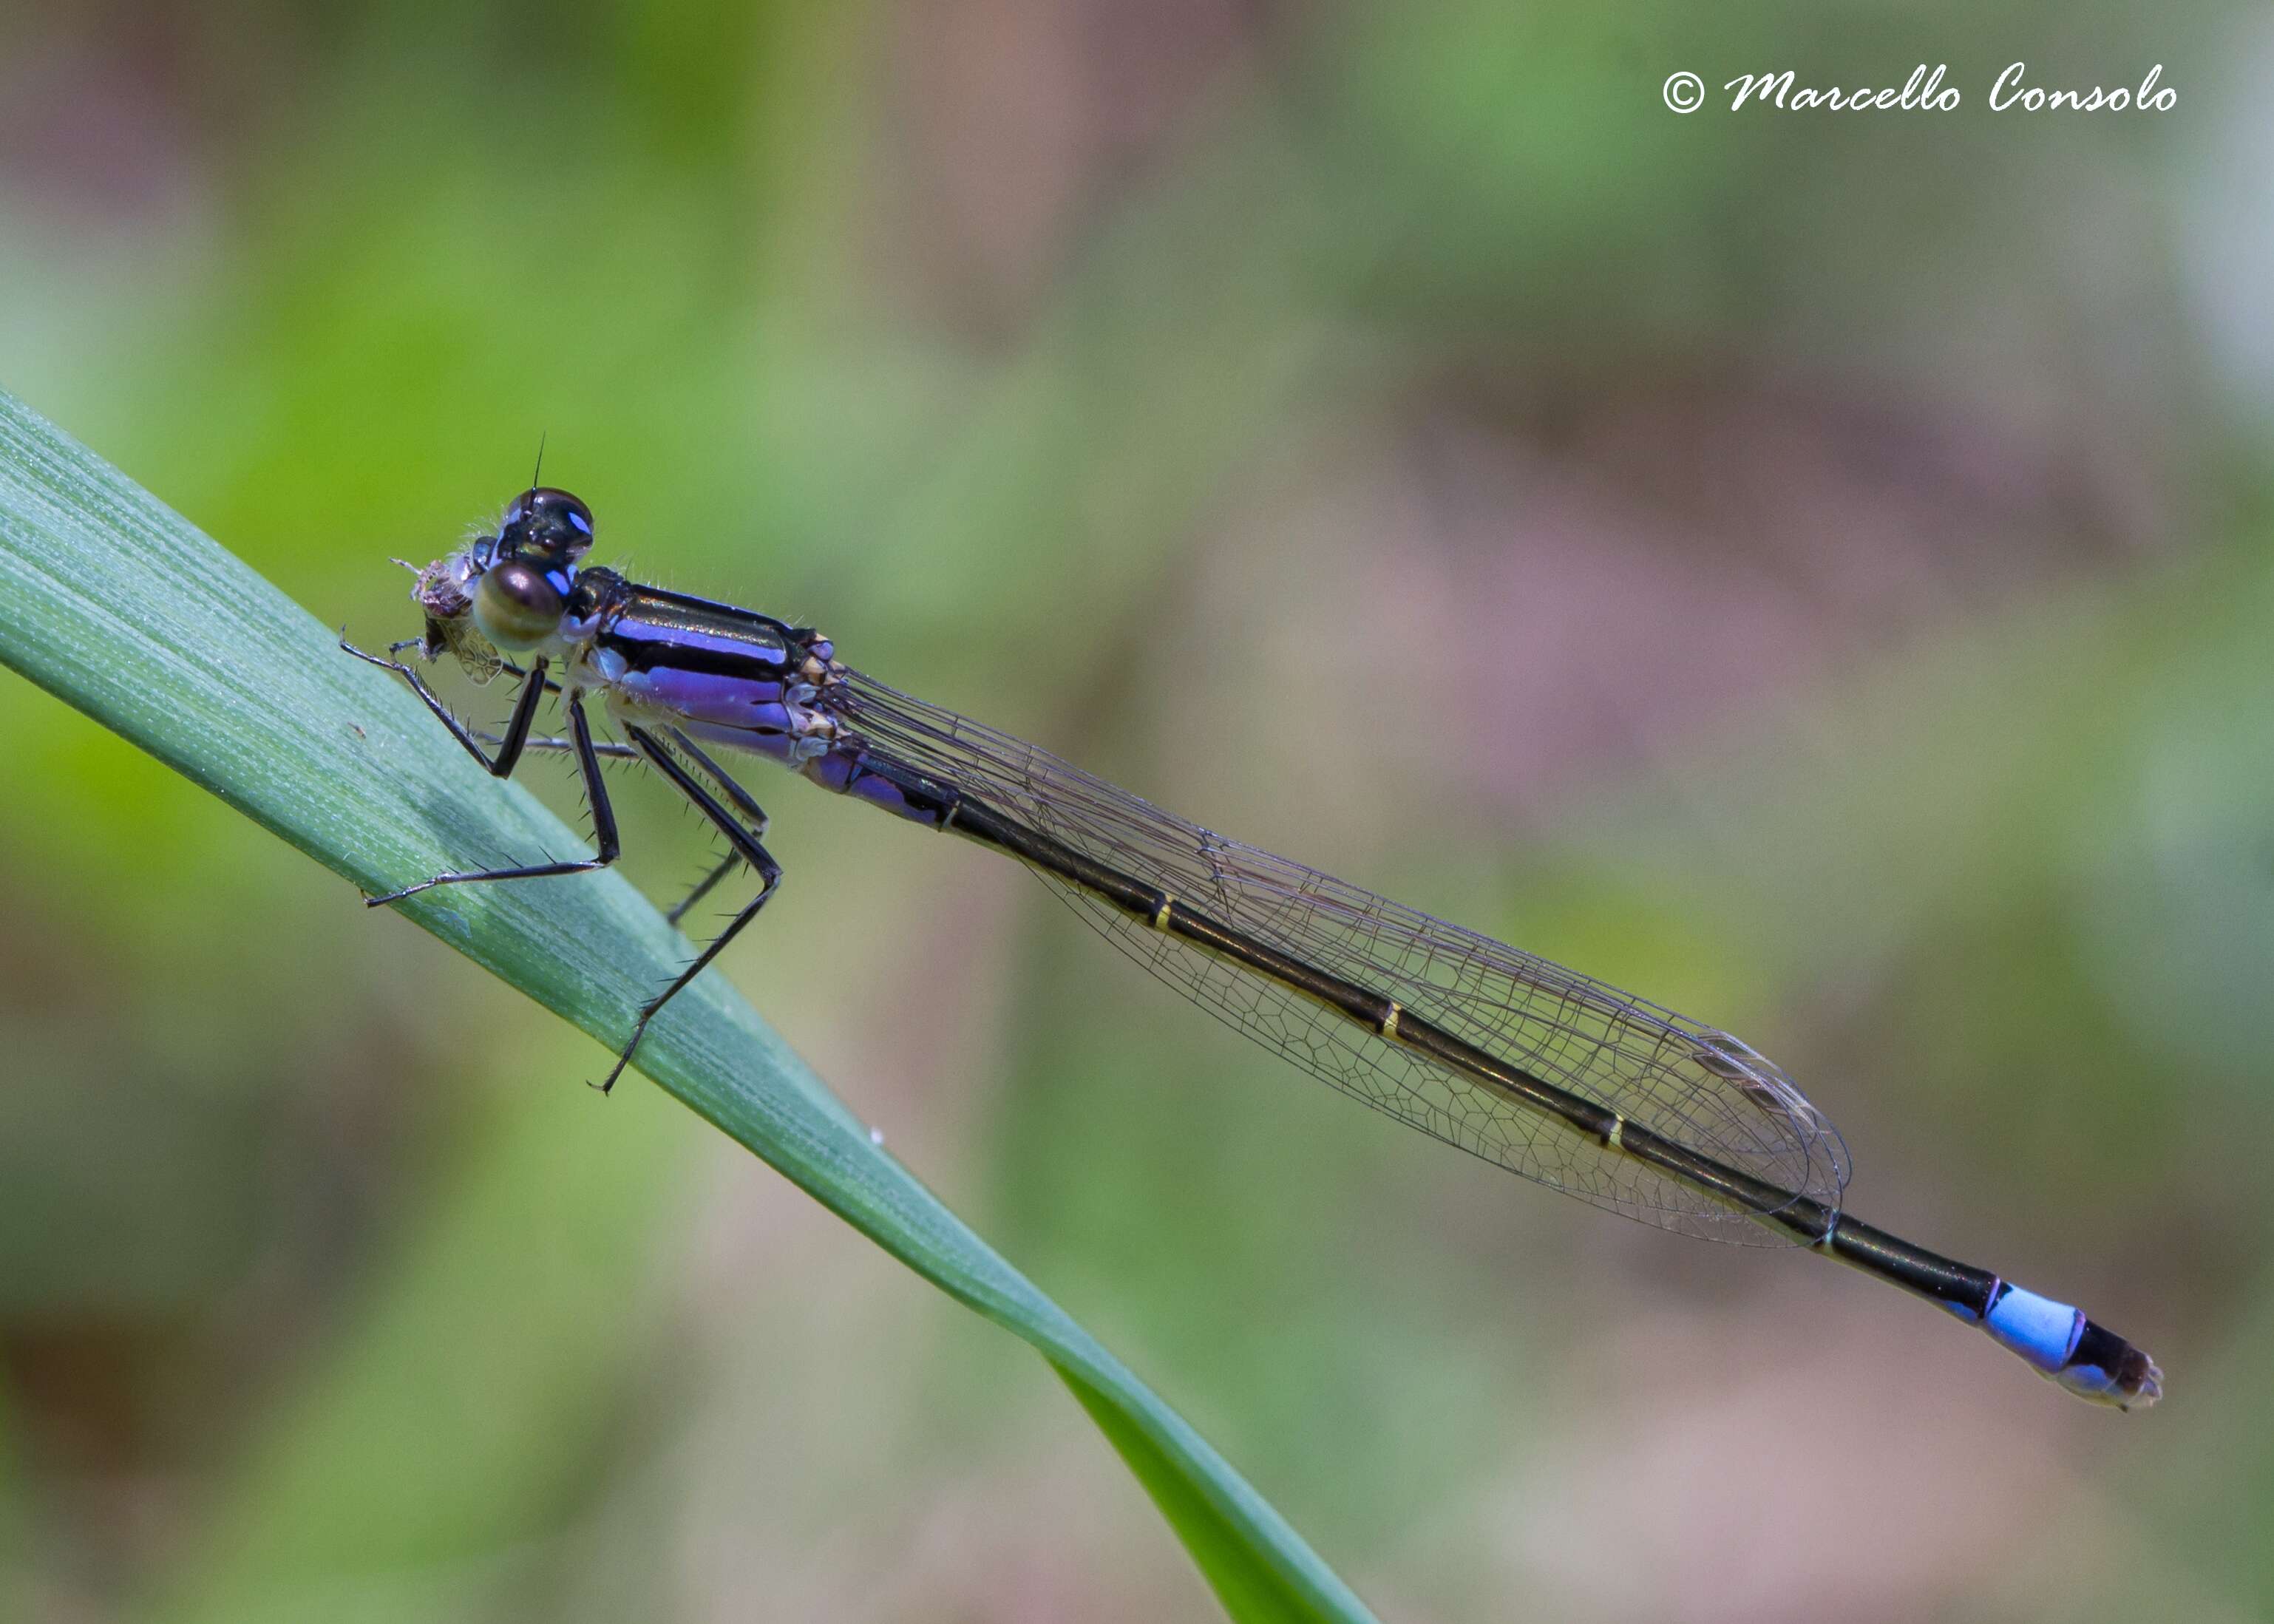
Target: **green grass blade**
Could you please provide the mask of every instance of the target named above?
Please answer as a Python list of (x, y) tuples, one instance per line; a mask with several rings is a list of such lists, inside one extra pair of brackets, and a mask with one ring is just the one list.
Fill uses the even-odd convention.
[[(0, 659), (190, 778), (365, 891), (497, 854), (581, 850), (577, 838), (523, 791), (484, 776), (392, 677), (338, 653), (334, 633), (115, 469), (0, 390), (0, 563), (7, 586)], [(1160, 1507), (1231, 1614), (1244, 1620), (1367, 1619), (1365, 1606), (1276, 1513), (1189, 1425), (898, 1164), (722, 979), (712, 974), (678, 998), (647, 1035), (639, 1069), (941, 1289), (1033, 1344), (1056, 1368)], [(416, 922), (606, 1044), (620, 1042), (634, 1005), (683, 961), (684, 945), (629, 884), (612, 874), (563, 883), (448, 888), (402, 905)]]

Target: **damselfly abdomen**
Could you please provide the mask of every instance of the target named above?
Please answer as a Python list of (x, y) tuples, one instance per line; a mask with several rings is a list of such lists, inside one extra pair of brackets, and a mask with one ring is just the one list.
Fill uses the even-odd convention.
[[(1841, 1210), (1849, 1165), (1841, 1139), (1785, 1074), (1739, 1040), (1560, 966), (1175, 817), (1029, 745), (887, 687), (840, 663), (828, 637), (760, 613), (650, 587), (581, 562), (594, 538), (590, 509), (567, 492), (538, 486), (515, 499), (499, 526), (418, 573), (425, 634), (366, 659), (398, 673), (471, 756), (503, 778), (530, 748), (573, 752), (591, 801), (597, 851), (593, 858), (433, 876), (369, 901), (378, 906), (440, 884), (571, 875), (614, 862), (620, 839), (599, 763), (605, 755), (645, 760), (726, 837), (729, 853), (671, 917), (747, 864), (757, 892), (677, 978), (638, 1011), (603, 1091), (623, 1071), (651, 1021), (764, 906), (783, 873), (764, 846), (764, 813), (710, 752), (721, 747), (770, 757), (825, 788), (1014, 855), (1054, 887), (1115, 944), (1213, 1014), (1349, 1095), (1463, 1149), (1587, 1201), (1668, 1229), (1725, 1240), (1805, 1245), (1923, 1297), (1972, 1323), (2070, 1392), (2123, 1409), (2159, 1396), (2161, 1374), (2148, 1356), (2078, 1312), (1864, 1224)], [(428, 661), (449, 652), (479, 673), (511, 670), (523, 684), (503, 734), (489, 741), (462, 726), (401, 655), (413, 650)], [(570, 729), (565, 739), (531, 738), (538, 705), (548, 691), (561, 695)], [(584, 703), (597, 694), (624, 741), (597, 741)]]

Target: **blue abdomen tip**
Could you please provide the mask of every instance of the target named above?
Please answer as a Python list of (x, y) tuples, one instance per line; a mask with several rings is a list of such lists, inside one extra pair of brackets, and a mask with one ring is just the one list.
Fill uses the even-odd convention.
[(2002, 1345), (2048, 1375), (2059, 1371), (2072, 1354), (2085, 1324), (2085, 1316), (2077, 1309), (2012, 1285), (2001, 1285), (1984, 1318), (1984, 1328)]

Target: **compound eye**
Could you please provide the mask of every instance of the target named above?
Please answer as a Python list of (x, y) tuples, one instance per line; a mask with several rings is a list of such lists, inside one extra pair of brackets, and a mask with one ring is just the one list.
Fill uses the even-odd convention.
[(594, 538), (594, 523), (590, 511), (583, 500), (561, 492), (562, 503), (559, 512), (562, 528), (555, 532), (561, 537), (562, 550), (571, 560), (579, 560), (591, 546)]
[(542, 572), (520, 560), (506, 560), (485, 572), (475, 592), (474, 616), (484, 635), (500, 649), (521, 652), (539, 646), (557, 631), (565, 608), (561, 594)]
[(590, 550), (594, 536), (594, 524), (589, 507), (571, 493), (556, 488), (540, 487), (525, 493), (515, 508), (526, 514), (523, 523), (529, 547), (574, 562)]

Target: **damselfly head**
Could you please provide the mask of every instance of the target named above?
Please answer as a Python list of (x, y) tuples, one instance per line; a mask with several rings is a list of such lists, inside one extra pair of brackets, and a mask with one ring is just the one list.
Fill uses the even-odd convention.
[(594, 530), (590, 508), (570, 492), (550, 487), (532, 487), (515, 498), (504, 513), (496, 533), (470, 548), (471, 615), (481, 634), (497, 648), (517, 652), (537, 650), (557, 633), (574, 584), (576, 563), (591, 546)]
[(430, 659), (452, 653), (478, 681), (486, 681), (501, 667), (500, 649), (518, 652), (538, 649), (556, 635), (574, 586), (577, 562), (591, 548), (594, 526), (589, 508), (572, 493), (551, 487), (531, 487), (512, 500), (493, 532), (478, 533), (464, 545), (419, 570), (412, 595), (425, 616), (425, 651)]

